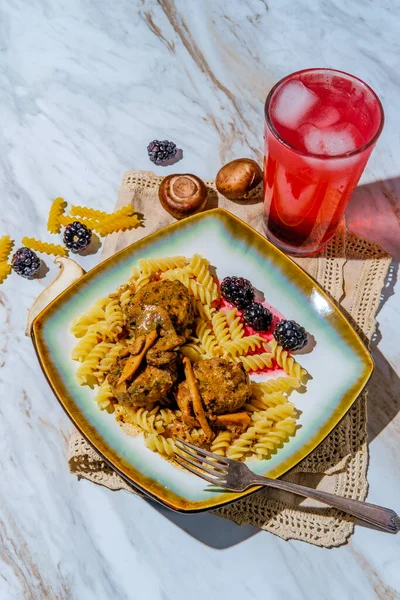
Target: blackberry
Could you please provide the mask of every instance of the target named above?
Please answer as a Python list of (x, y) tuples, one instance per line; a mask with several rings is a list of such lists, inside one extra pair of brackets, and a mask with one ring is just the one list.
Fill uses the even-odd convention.
[(63, 239), (65, 246), (73, 252), (76, 253), (80, 251), (85, 250), (89, 245), (91, 241), (92, 237), (92, 232), (87, 226), (83, 224), (78, 221), (74, 221), (65, 228)]
[(221, 293), (224, 298), (240, 309), (244, 309), (252, 303), (254, 299), (254, 290), (249, 280), (241, 277), (231, 276), (233, 277), (225, 277), (221, 284)]
[(247, 325), (258, 331), (267, 331), (272, 323), (273, 317), (272, 313), (265, 307), (261, 304), (254, 301), (251, 305), (246, 308), (243, 312), (243, 317)]
[(162, 141), (154, 140), (149, 144), (147, 148), (149, 159), (156, 164), (160, 164), (174, 157), (177, 151), (176, 144), (167, 140)]
[(31, 278), (38, 274), (41, 266), (41, 261), (37, 255), (30, 249), (26, 247), (22, 247), (16, 251), (12, 258), (11, 265), (14, 271), (19, 275), (25, 278)]
[(306, 330), (296, 322), (292, 320), (282, 320), (274, 327), (273, 335), (276, 341), (286, 350), (301, 350), (307, 343), (308, 340)]

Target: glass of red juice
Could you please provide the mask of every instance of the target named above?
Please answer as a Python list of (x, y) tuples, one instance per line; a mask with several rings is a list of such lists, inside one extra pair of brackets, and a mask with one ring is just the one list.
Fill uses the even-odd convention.
[(383, 128), (384, 114), (380, 100), (371, 88), (361, 80), (347, 73), (331, 69), (318, 68), (299, 71), (284, 78), (273, 87), (266, 100), (265, 111), (264, 213), (264, 224), (266, 236), (285, 252), (296, 255), (310, 255), (322, 250), (334, 234), (341, 220), (347, 205)]

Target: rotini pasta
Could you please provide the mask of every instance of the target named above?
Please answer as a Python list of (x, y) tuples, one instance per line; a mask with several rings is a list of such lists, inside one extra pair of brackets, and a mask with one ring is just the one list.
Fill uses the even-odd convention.
[(114, 232), (121, 231), (138, 227), (140, 225), (140, 221), (137, 215), (127, 216), (119, 216), (113, 215), (108, 217), (102, 221), (98, 222), (94, 227), (95, 231), (101, 235), (104, 236)]
[(253, 371), (262, 370), (266, 368), (271, 368), (273, 364), (273, 354), (266, 352), (264, 353), (256, 354), (247, 356), (233, 357), (233, 360), (237, 362), (242, 362), (247, 372)]
[(12, 268), (11, 267), (6, 261), (0, 263), (0, 284), (4, 282), (11, 272)]
[(300, 366), (290, 354), (274, 341), (270, 343), (270, 345), (275, 359), (278, 365), (290, 376), (296, 378), (300, 383), (307, 373), (307, 371)]
[(112, 406), (115, 399), (110, 385), (105, 381), (98, 389), (95, 398), (96, 402), (98, 406), (101, 410), (109, 410)]
[[(295, 433), (298, 414), (293, 403), (287, 399), (292, 391), (300, 387), (306, 372), (293, 357), (273, 340), (269, 342), (259, 334), (247, 335), (243, 319), (238, 309), (218, 308), (219, 286), (212, 276), (209, 261), (197, 254), (190, 258), (179, 256), (158, 259), (152, 258), (139, 260), (127, 284), (120, 286), (115, 293), (99, 300), (83, 315), (73, 321), (71, 331), (78, 341), (72, 353), (73, 359), (80, 362), (76, 374), (80, 385), (99, 386), (96, 397), (99, 408), (115, 412), (115, 418), (125, 426), (125, 432), (134, 435), (143, 434), (147, 448), (168, 458), (174, 457), (175, 436), (201, 447), (207, 448), (218, 455), (243, 460), (253, 457), (267, 458)], [(228, 420), (226, 413), (214, 428), (223, 426), (212, 441), (205, 433), (187, 413), (184, 402), (178, 405), (183, 409), (168, 408), (140, 396), (131, 395), (131, 405), (119, 404), (113, 393), (110, 383), (118, 372), (114, 367), (119, 356), (126, 357), (130, 346), (124, 339), (130, 331), (125, 312), (134, 300), (134, 295), (147, 284), (159, 280), (179, 281), (188, 289), (194, 309), (195, 325), (190, 338), (179, 349), (181, 355), (188, 358), (191, 363), (214, 358), (222, 358), (229, 362), (242, 363), (246, 371), (265, 371), (278, 365), (288, 374), (251, 385), (251, 397), (239, 411), (248, 413)], [(123, 207), (122, 212), (110, 214), (74, 205), (69, 218), (95, 222), (95, 230), (100, 231), (102, 225), (135, 217), (132, 207)], [(61, 213), (61, 221), (67, 217)]]
[(283, 445), (283, 443), (287, 441), (290, 436), (294, 435), (296, 428), (296, 421), (293, 417), (289, 417), (281, 421), (277, 422), (273, 427), (262, 436), (261, 435), (254, 447), (254, 452), (257, 458), (262, 459), (266, 458), (275, 450)]
[(173, 438), (165, 438), (164, 436), (155, 434), (151, 434), (145, 437), (145, 445), (151, 450), (165, 456), (172, 457), (175, 451), (175, 446)]
[(124, 314), (119, 303), (119, 300), (117, 296), (111, 297), (105, 307), (105, 319), (107, 324), (107, 328), (106, 332), (108, 339), (117, 339), (122, 332), (124, 325)]
[(48, 217), (47, 228), (50, 233), (55, 234), (59, 233), (61, 228), (61, 222), (60, 218), (63, 216), (66, 205), (67, 204), (63, 198), (59, 197), (54, 199), (51, 205)]
[(8, 260), (10, 254), (14, 244), (9, 235), (5, 235), (1, 237), (0, 238), (0, 263), (2, 263)]
[(220, 431), (216, 438), (212, 442), (210, 449), (210, 451), (218, 455), (222, 456), (226, 456), (227, 449), (228, 449), (231, 443), (232, 437), (232, 433), (229, 431)]
[(236, 339), (236, 340), (226, 343), (225, 346), (229, 354), (233, 357), (242, 356), (246, 354), (251, 350), (259, 348), (264, 340), (261, 336), (255, 334), (255, 335), (248, 336)]
[(36, 251), (50, 255), (62, 256), (64, 257), (68, 255), (67, 249), (61, 245), (54, 244), (40, 241), (34, 238), (25, 237), (22, 238), (22, 244), (26, 247)]

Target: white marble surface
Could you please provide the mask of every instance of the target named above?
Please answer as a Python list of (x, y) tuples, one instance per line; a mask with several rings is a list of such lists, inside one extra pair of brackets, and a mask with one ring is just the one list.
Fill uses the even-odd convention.
[[(355, 2), (347, 0), (290, 1), (266, 0), (157, 0), (92, 2), (88, 0), (4, 0), (0, 5), (0, 234), (9, 233), (18, 241), (26, 234), (49, 239), (44, 230), (49, 203), (56, 196), (103, 209), (112, 209), (123, 172), (132, 168), (150, 168), (145, 145), (153, 138), (172, 138), (183, 150), (183, 160), (174, 167), (156, 168), (157, 173), (193, 171), (203, 177), (213, 177), (223, 162), (241, 155), (261, 157), (262, 145), (263, 101), (271, 85), (287, 72), (310, 66), (328, 66), (351, 71), (371, 84), (383, 100), (387, 125), (349, 209), (349, 226), (381, 242), (399, 260), (400, 82), (398, 71), (400, 6), (395, 0)], [(330, 551), (301, 543), (287, 542), (251, 528), (241, 528), (210, 515), (180, 516), (123, 493), (115, 493), (69, 476), (66, 461), (67, 441), (71, 427), (42, 376), (29, 339), (23, 336), (26, 309), (55, 273), (53, 266), (44, 279), (29, 282), (12, 275), (0, 289), (0, 597), (5, 600), (40, 599), (138, 599), (155, 600), (228, 597), (232, 600), (247, 598), (321, 599), (400, 598), (400, 538), (359, 527), (347, 545)], [(400, 419), (399, 286), (395, 284), (398, 269), (395, 263), (378, 318), (380, 331), (374, 352), (378, 366), (370, 387), (370, 501), (400, 510), (399, 447)], [(98, 254), (80, 259), (86, 270), (97, 262)]]

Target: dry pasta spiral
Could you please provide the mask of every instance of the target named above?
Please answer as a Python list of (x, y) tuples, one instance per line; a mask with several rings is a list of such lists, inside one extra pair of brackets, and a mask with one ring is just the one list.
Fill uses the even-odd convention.
[(6, 261), (0, 263), (0, 285), (6, 279), (11, 272), (12, 268), (11, 267)]
[(8, 260), (10, 254), (14, 244), (9, 235), (5, 235), (1, 237), (0, 238), (0, 263), (4, 263), (3, 262)]
[(26, 247), (36, 251), (44, 253), (50, 255), (62, 256), (64, 257), (68, 255), (67, 249), (61, 245), (54, 244), (40, 241), (34, 238), (25, 237), (22, 238), (22, 244)]
[(59, 197), (54, 199), (51, 205), (48, 217), (47, 228), (50, 233), (55, 234), (59, 233), (61, 228), (61, 222), (60, 217), (64, 214), (65, 206), (66, 208), (66, 203), (63, 198)]

